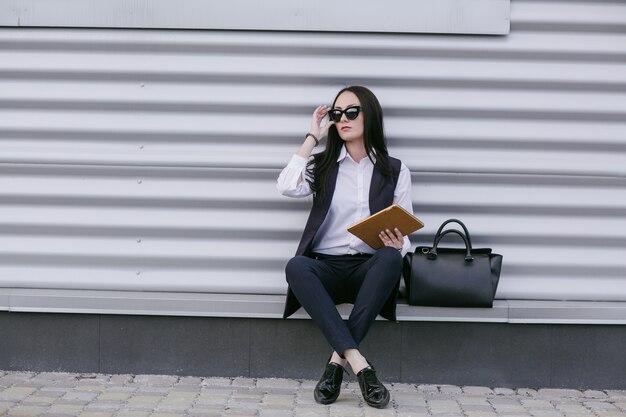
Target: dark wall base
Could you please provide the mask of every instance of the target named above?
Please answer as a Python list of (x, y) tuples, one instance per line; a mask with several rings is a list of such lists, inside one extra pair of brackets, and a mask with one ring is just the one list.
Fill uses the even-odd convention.
[[(318, 379), (331, 350), (311, 320), (254, 319), (14, 313), (0, 312), (0, 369), (6, 370), (221, 376), (277, 377)], [(382, 380), (426, 384), (476, 385), (494, 387), (556, 387), (586, 389), (626, 389), (626, 354), (626, 326), (428, 322), (395, 322), (376, 322), (361, 349), (378, 369)]]

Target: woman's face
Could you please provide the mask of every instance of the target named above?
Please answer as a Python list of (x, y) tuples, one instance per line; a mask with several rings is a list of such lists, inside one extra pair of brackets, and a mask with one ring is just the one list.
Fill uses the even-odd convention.
[[(363, 141), (364, 129), (364, 117), (363, 112), (359, 112), (357, 118), (353, 120), (349, 120), (344, 113), (339, 122), (335, 122), (335, 125), (339, 134), (340, 138), (346, 142), (359, 141)], [(360, 106), (360, 102), (355, 94), (350, 91), (346, 91), (339, 95), (335, 103), (334, 108), (344, 110), (350, 107)]]

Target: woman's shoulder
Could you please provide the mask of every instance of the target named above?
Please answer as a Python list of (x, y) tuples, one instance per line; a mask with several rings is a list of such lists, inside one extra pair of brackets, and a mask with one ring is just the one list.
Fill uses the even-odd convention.
[(399, 173), (402, 169), (403, 167), (406, 168), (405, 164), (399, 159), (388, 155), (388, 159), (389, 165), (394, 172)]

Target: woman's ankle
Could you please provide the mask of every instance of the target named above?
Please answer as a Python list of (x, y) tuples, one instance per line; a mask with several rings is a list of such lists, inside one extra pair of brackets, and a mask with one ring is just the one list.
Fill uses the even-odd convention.
[(344, 356), (346, 357), (347, 361), (350, 365), (352, 370), (355, 375), (359, 373), (361, 370), (370, 366), (366, 358), (362, 355), (358, 349), (349, 349), (344, 352)]
[(347, 360), (343, 358), (342, 358), (335, 352), (333, 352), (329, 361), (330, 362), (338, 364), (343, 367), (345, 368), (347, 363)]

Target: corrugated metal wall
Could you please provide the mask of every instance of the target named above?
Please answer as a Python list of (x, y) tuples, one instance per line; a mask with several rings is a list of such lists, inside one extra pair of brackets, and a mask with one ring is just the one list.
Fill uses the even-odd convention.
[[(413, 172), (413, 199), (416, 213), (428, 226), (411, 238), (415, 244), (429, 243), (439, 223), (450, 216), (465, 220), (477, 246), (489, 245), (505, 256), (498, 298), (550, 300), (626, 300), (626, 8), (623, 1), (517, 1), (512, 1), (511, 34), (507, 37), (191, 31), (0, 28), (0, 307), (20, 309), (10, 298), (22, 288), (76, 290), (162, 291), (179, 293), (284, 294), (286, 287), (282, 268), (295, 249), (309, 209), (308, 203), (279, 196), (274, 179), (301, 142), (313, 107), (330, 101), (338, 89), (350, 83), (370, 86), (383, 103), (391, 153), (404, 161)], [(105, 311), (114, 301), (90, 291), (93, 309)], [(45, 295), (29, 309), (45, 309)]]

